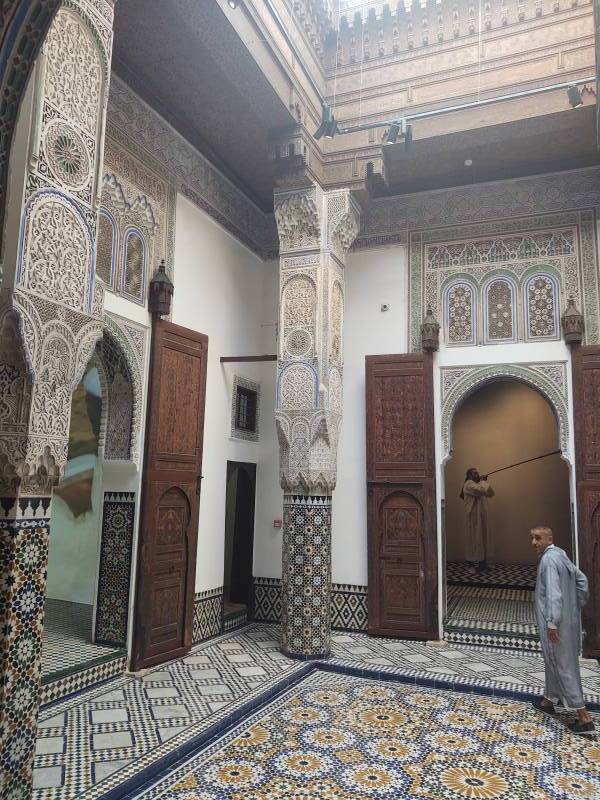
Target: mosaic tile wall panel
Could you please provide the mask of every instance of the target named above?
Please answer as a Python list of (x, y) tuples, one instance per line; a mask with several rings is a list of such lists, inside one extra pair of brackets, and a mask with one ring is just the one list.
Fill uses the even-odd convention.
[(125, 646), (127, 638), (135, 512), (135, 492), (105, 492), (104, 497), (101, 540), (101, 546), (95, 628), (95, 642), (120, 646)]
[(222, 632), (223, 624), (223, 587), (220, 587), (195, 594), (194, 606), (193, 633), (193, 643), (196, 644), (219, 634)]
[[(367, 586), (332, 583), (332, 627), (336, 629), (354, 631), (366, 630), (368, 621), (367, 592)], [(281, 622), (281, 579), (254, 577), (254, 619), (263, 622)]]
[(254, 577), (253, 581), (254, 599), (254, 619), (263, 622), (280, 622), (281, 618), (281, 578), (276, 578)]
[(292, 656), (303, 657), (320, 657), (329, 654), (331, 643), (331, 497), (284, 495), (283, 509), (282, 602), (282, 651)]
[(40, 689), (40, 672), (45, 589), (50, 529), (50, 497), (39, 498), (29, 497), (19, 499), (2, 497), (0, 501), (0, 573), (5, 577), (0, 586), (0, 610), (4, 624), (0, 636), (0, 652), (3, 669), (0, 699), (2, 725), (0, 729), (0, 785), (3, 789), (2, 796), (19, 798), (28, 796), (31, 777), (31, 763), (34, 754)]

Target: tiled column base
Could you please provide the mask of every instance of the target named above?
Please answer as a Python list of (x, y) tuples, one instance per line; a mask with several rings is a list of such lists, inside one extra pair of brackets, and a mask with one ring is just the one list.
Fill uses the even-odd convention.
[(1, 796), (15, 800), (25, 800), (31, 796), (32, 765), (36, 741), (37, 716), (40, 699), (40, 678), (43, 620), (50, 525), (50, 497), (26, 498), (0, 498), (0, 703), (0, 778)]
[(331, 497), (317, 496), (285, 495), (284, 500), (284, 517), (282, 573), (282, 651), (288, 656), (305, 659), (326, 657), (330, 654), (331, 642)]

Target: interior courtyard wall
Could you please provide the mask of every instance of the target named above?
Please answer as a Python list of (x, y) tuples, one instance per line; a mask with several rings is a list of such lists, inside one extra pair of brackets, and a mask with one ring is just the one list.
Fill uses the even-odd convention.
[[(508, 380), (488, 383), (468, 397), (455, 413), (453, 423), (453, 456), (447, 463), (445, 473), (445, 531), (447, 559), (453, 561), (466, 561), (464, 506), (459, 496), (467, 468), (477, 466), (484, 472), (556, 450), (558, 446), (557, 422), (553, 409), (544, 397), (526, 384)], [(530, 545), (528, 532), (531, 527), (541, 524), (550, 526), (555, 534), (555, 543), (570, 553), (572, 548), (569, 473), (569, 468), (559, 454), (490, 476), (496, 495), (488, 502), (488, 561), (495, 563), (536, 563), (537, 557)]]
[[(337, 502), (334, 506), (332, 526), (333, 579), (335, 583), (365, 586), (367, 581), (366, 438), (365, 397), (365, 356), (373, 354), (402, 353), (407, 351), (407, 318), (408, 272), (406, 247), (398, 246), (349, 253), (345, 272), (346, 284), (344, 362), (344, 413), (338, 453), (338, 465)], [(382, 304), (388, 304), (389, 310), (381, 311)]]
[[(183, 196), (179, 195), (177, 201), (175, 248), (175, 287), (172, 315), (173, 322), (209, 336), (203, 453), (203, 478), (200, 505), (196, 587), (198, 593), (223, 586), (226, 479), (227, 460), (257, 463), (260, 444), (231, 437), (231, 398), (234, 374), (239, 374), (250, 380), (263, 383), (262, 366), (249, 363), (220, 365), (220, 356), (257, 355), (262, 349), (263, 282), (265, 263)], [(257, 472), (257, 506), (263, 496), (261, 468)], [(261, 396), (261, 408), (269, 409)], [(274, 436), (271, 405), (271, 431)]]

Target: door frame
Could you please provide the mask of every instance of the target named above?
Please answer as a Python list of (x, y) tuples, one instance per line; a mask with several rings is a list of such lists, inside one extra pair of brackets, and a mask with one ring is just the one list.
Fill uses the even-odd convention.
[(449, 423), (450, 437), (455, 414), (469, 396), (487, 384), (503, 380), (517, 380), (541, 394), (552, 410), (557, 421), (558, 443), (562, 458), (568, 466), (571, 522), (571, 537), (574, 562), (579, 563), (577, 496), (575, 469), (575, 430), (573, 408), (572, 359), (559, 359), (565, 366), (566, 395), (563, 399), (564, 405), (559, 407), (557, 400), (536, 382), (537, 376), (532, 369), (557, 364), (557, 359), (546, 362), (512, 362), (447, 364), (434, 360), (434, 408), (436, 437), (435, 456), (437, 499), (436, 503), (438, 526), (438, 594), (439, 628), (442, 639), (445, 634), (444, 622), (447, 612), (445, 526), (445, 467), (452, 456), (451, 437), (446, 452), (442, 439), (442, 417), (444, 410), (441, 387), (444, 370), (456, 369), (468, 370), (474, 374), (482, 369), (482, 379), (476, 381), (461, 393), (459, 401), (453, 407)]

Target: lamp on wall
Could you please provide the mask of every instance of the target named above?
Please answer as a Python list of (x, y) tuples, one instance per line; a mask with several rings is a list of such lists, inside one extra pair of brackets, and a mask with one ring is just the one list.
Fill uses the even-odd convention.
[(573, 109), (578, 106), (583, 105), (583, 100), (581, 92), (578, 86), (572, 85), (567, 88), (567, 93), (570, 105)]
[(421, 326), (421, 336), (422, 348), (424, 352), (436, 352), (439, 348), (439, 336), (440, 326), (433, 314), (431, 307), (428, 307), (426, 315)]
[(564, 338), (566, 343), (570, 345), (579, 345), (583, 342), (584, 324), (583, 316), (576, 307), (574, 298), (569, 296), (567, 307), (562, 316), (561, 321)]
[(172, 281), (166, 273), (166, 268), (164, 258), (150, 281), (148, 307), (151, 314), (155, 314), (158, 316), (169, 316), (171, 309), (171, 304), (174, 288)]

